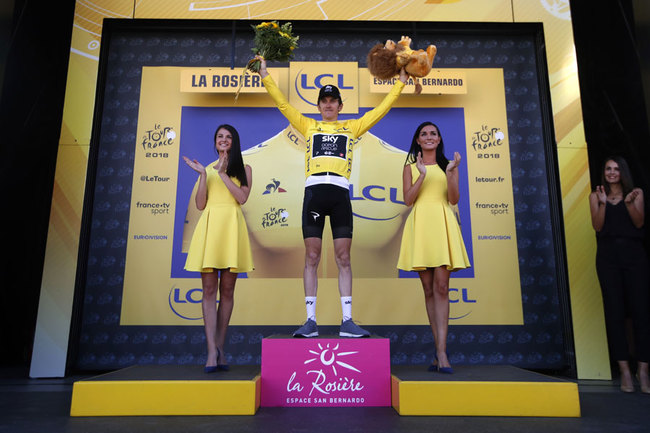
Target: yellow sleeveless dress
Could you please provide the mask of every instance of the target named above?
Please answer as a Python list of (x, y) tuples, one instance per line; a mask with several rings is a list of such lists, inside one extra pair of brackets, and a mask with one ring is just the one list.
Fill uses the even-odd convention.
[[(210, 272), (214, 269), (228, 269), (234, 273), (248, 272), (254, 269), (247, 226), (240, 205), (232, 195), (214, 167), (214, 163), (206, 168), (207, 196), (207, 203), (196, 225), (189, 248), (185, 266), (185, 270), (197, 272)], [(240, 185), (239, 179), (231, 178), (235, 184)]]
[[(397, 268), (407, 271), (422, 271), (428, 268), (443, 266), (452, 271), (470, 267), (469, 260), (462, 237), (459, 223), (448, 201), (447, 194), (447, 182), (446, 175), (438, 165), (426, 166), (427, 174), (414, 204), (404, 226)], [(413, 182), (419, 177), (419, 172), (415, 164), (410, 164)]]

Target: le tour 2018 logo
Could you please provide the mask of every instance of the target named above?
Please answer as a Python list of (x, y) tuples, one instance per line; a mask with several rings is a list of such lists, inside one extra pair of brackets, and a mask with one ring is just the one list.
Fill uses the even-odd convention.
[(153, 128), (148, 129), (144, 132), (140, 141), (140, 144), (145, 153), (145, 158), (168, 158), (169, 156), (168, 150), (175, 144), (176, 133), (171, 126), (166, 126), (156, 123)]

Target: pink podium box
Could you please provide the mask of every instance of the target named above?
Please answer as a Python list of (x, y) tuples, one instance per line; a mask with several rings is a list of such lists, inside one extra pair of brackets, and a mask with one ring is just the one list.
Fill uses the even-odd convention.
[(279, 336), (273, 336), (262, 340), (261, 389), (261, 406), (307, 407), (391, 406), (390, 352), (388, 339), (384, 338), (295, 338)]

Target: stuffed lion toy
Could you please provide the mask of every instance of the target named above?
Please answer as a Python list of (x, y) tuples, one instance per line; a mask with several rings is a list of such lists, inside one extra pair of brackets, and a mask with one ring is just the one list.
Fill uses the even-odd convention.
[(434, 58), (437, 52), (436, 45), (429, 45), (426, 50), (420, 49), (416, 51), (410, 48), (411, 38), (403, 35), (398, 43), (388, 39), (384, 44), (378, 43), (369, 51), (367, 58), (367, 65), (368, 69), (372, 75), (380, 79), (390, 79), (398, 75), (401, 68), (404, 68), (408, 75), (414, 78), (416, 86), (415, 93), (419, 94), (422, 88), (417, 78), (426, 76), (431, 71)]

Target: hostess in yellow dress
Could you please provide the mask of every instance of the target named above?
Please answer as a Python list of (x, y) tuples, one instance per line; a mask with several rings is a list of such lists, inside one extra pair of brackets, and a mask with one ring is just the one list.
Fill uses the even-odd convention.
[[(187, 271), (202, 272), (210, 272), (214, 269), (228, 269), (232, 272), (239, 273), (253, 271), (253, 262), (247, 226), (240, 205), (231, 194), (215, 168), (215, 163), (206, 168), (207, 198), (207, 203), (196, 225), (188, 251), (185, 267)], [(240, 185), (239, 179), (231, 178), (236, 185)]]
[[(470, 263), (462, 237), (460, 227), (454, 211), (448, 201), (447, 179), (444, 171), (437, 164), (426, 166), (427, 174), (404, 226), (397, 268), (407, 271), (422, 271), (428, 268), (443, 266), (452, 271), (470, 267)], [(417, 180), (420, 174), (415, 164), (410, 164), (413, 182)]]

